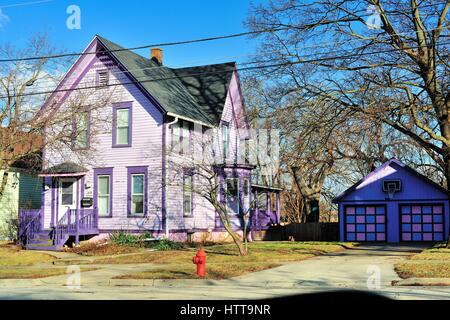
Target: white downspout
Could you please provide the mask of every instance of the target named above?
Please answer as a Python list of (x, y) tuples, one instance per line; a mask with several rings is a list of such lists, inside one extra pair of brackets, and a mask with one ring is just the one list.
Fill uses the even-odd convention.
[[(167, 193), (166, 193), (164, 206), (166, 211), (166, 217), (165, 232), (165, 236), (168, 240), (169, 238), (169, 211), (167, 207)], [(178, 122), (179, 120), (180, 119), (176, 116), (174, 120), (171, 122), (167, 124), (168, 129), (170, 130), (172, 126)], [(165, 173), (167, 178), (167, 163), (165, 163), (166, 168)], [(167, 145), (167, 140), (168, 140), (166, 135), (166, 147)], [(167, 158), (167, 152), (166, 154), (166, 160)], [(163, 187), (166, 188), (166, 185)], [(166, 134), (167, 136), (167, 131)]]

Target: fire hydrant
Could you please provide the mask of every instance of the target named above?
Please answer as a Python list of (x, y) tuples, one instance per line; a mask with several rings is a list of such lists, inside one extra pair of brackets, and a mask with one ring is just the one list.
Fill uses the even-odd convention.
[(193, 263), (197, 265), (197, 275), (200, 277), (204, 278), (206, 273), (206, 254), (202, 247), (193, 258)]

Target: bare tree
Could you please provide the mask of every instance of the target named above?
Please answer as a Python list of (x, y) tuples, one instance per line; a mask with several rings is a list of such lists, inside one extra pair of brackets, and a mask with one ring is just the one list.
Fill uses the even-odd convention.
[(356, 111), (395, 129), (424, 151), (421, 156), (413, 159), (418, 165), (426, 153), (425, 162), (440, 168), (448, 186), (450, 182), (450, 122), (448, 116), (450, 110), (449, 71), (449, 25), (448, 16), (450, 1), (416, 1), (402, 2), (390, 0), (345, 0), (339, 1), (323, 0), (307, 3), (294, 0), (280, 0), (254, 6), (252, 14), (247, 23), (252, 30), (262, 30), (282, 28), (281, 32), (265, 32), (260, 35), (262, 42), (259, 52), (264, 52), (264, 58), (257, 62), (263, 65), (277, 60), (277, 66), (265, 72), (282, 80), (287, 90), (334, 101), (339, 109)]
[[(239, 190), (236, 194), (236, 189), (228, 188), (224, 177), (238, 177), (232, 173), (237, 167), (234, 161), (227, 164), (227, 160), (223, 156), (223, 150), (221, 146), (221, 132), (216, 128), (206, 129), (194, 124), (191, 146), (186, 146), (175, 144), (167, 149), (168, 161), (168, 169), (166, 185), (171, 188), (171, 192), (178, 191), (191, 193), (198, 197), (196, 203), (201, 203), (203, 212), (216, 214), (225, 230), (230, 236), (237, 247), (240, 255), (248, 255), (248, 250), (249, 226), (251, 209), (255, 203), (256, 199), (246, 201)], [(231, 197), (236, 204), (239, 211), (231, 210), (228, 201)], [(251, 165), (237, 161), (246, 168), (250, 182)], [(236, 130), (237, 137), (248, 134)], [(191, 179), (188, 185), (184, 183), (186, 178)], [(233, 154), (238, 150), (234, 149), (229, 152)], [(185, 148), (181, 154), (179, 148)], [(249, 195), (251, 186), (247, 186)], [(190, 205), (183, 202), (183, 206)]]

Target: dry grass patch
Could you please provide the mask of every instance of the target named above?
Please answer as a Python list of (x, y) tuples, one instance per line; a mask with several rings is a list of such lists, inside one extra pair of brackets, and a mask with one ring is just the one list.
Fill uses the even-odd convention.
[[(239, 256), (236, 248), (234, 244), (210, 246), (204, 248), (207, 255), (207, 263), (231, 263), (235, 261), (239, 263), (252, 262), (268, 262), (273, 263), (299, 261), (315, 256), (338, 251), (343, 250), (343, 246), (336, 244), (302, 243), (292, 242), (259, 242), (249, 244), (249, 254), (246, 256)], [(94, 260), (96, 264), (125, 264), (144, 263), (167, 264), (192, 263), (192, 257), (196, 254), (196, 249), (184, 249), (180, 250), (175, 250), (147, 252), (130, 256), (120, 256)]]
[(431, 249), (425, 250), (422, 252), (418, 254), (411, 257), (411, 260), (435, 260), (446, 261), (450, 261), (450, 249), (444, 248), (434, 248), (436, 249)]
[(442, 262), (429, 260), (427, 261), (413, 262), (409, 262), (399, 263), (395, 265), (395, 270), (401, 278), (405, 279), (413, 277), (422, 278), (450, 278), (450, 262)]
[(52, 263), (56, 258), (48, 254), (32, 251), (26, 250), (22, 250), (20, 246), (16, 246), (8, 244), (0, 246), (0, 266), (28, 266), (37, 264), (42, 263)]
[[(209, 246), (204, 248), (207, 254), (207, 279), (220, 280), (277, 267), (285, 263), (304, 260), (319, 255), (344, 250), (340, 244), (334, 243), (325, 244), (323, 243), (275, 242), (257, 242), (249, 244), (249, 255), (240, 257), (234, 244)], [(96, 260), (96, 263), (119, 264), (140, 263), (145, 263), (164, 264), (164, 266), (148, 271), (119, 276), (118, 279), (194, 279), (198, 278), (195, 274), (195, 265), (192, 264), (192, 257), (196, 254), (196, 249), (183, 249), (185, 250), (151, 252), (124, 257), (118, 257)]]
[[(67, 274), (67, 268), (16, 268), (12, 269), (0, 269), (0, 279), (33, 279), (42, 278), (61, 275)], [(81, 272), (84, 272), (98, 270), (97, 268), (81, 268)]]
[(396, 264), (395, 269), (401, 278), (409, 278), (413, 277), (424, 278), (450, 278), (450, 250), (444, 247), (438, 248), (425, 249), (424, 251), (411, 257), (408, 261)]
[[(250, 263), (213, 263), (207, 265), (207, 270), (206, 279), (217, 280), (227, 279), (248, 273), (260, 271), (280, 266), (282, 264), (270, 263)], [(167, 265), (162, 268), (158, 268), (154, 270), (119, 276), (114, 279), (198, 279), (198, 277), (195, 273), (195, 265), (178, 265)]]
[(102, 256), (117, 255), (137, 252), (142, 249), (135, 247), (131, 246), (115, 245), (117, 244), (107, 243), (99, 244), (95, 243), (91, 243), (87, 242), (88, 243), (83, 243), (79, 246), (71, 248), (67, 248), (63, 251), (75, 253), (86, 256)]

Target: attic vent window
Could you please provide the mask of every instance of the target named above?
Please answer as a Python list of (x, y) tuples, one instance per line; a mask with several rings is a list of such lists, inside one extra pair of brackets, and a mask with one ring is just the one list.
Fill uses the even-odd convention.
[(107, 87), (109, 84), (109, 74), (108, 70), (100, 70), (102, 71), (98, 71), (98, 87), (102, 87), (100, 88)]

